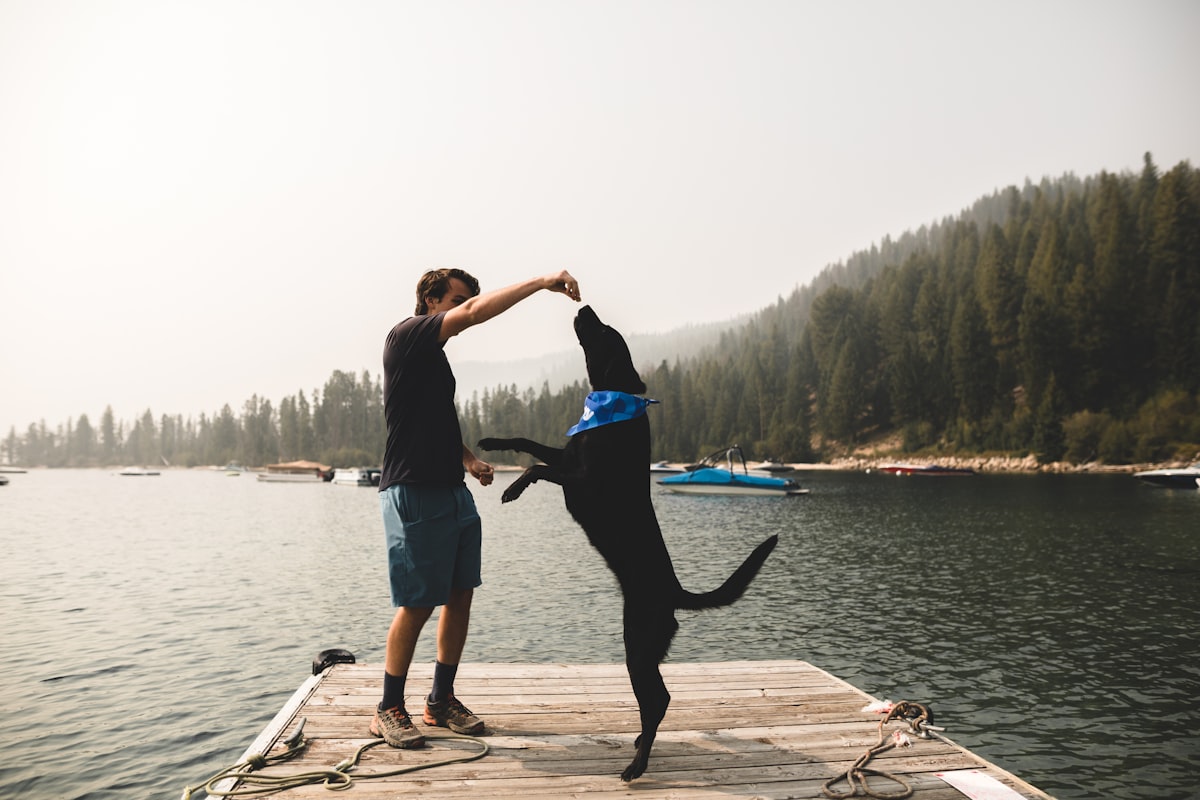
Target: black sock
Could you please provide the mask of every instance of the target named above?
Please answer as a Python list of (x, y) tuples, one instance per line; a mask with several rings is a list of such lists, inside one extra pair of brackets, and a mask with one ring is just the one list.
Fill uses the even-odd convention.
[(443, 701), (453, 694), (454, 682), (458, 665), (449, 665), (436, 661), (430, 700), (436, 702)]
[(404, 698), (406, 675), (398, 676), (391, 675), (385, 671), (383, 682), (383, 697), (378, 708), (383, 710), (398, 706), (404, 709), (405, 703)]

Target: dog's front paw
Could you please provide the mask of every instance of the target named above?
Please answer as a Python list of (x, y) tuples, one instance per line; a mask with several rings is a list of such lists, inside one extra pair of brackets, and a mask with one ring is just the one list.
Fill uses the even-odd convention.
[(518, 480), (505, 489), (501, 496), (502, 503), (507, 503), (515, 500), (519, 498), (528, 484)]
[(498, 450), (507, 449), (505, 446), (505, 440), (491, 437), (481, 439), (477, 442), (477, 446), (483, 450)]

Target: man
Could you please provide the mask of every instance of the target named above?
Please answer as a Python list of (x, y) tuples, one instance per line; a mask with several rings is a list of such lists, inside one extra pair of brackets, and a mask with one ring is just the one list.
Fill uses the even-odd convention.
[(577, 280), (566, 271), (538, 277), (481, 295), (477, 279), (457, 268), (426, 271), (418, 283), (415, 315), (397, 324), (387, 336), (384, 351), (384, 397), (387, 438), (380, 485), (381, 506), (386, 538), (392, 602), (397, 609), (387, 637), (383, 696), (369, 730), (396, 748), (419, 747), (425, 742), (406, 710), (404, 696), (406, 678), (420, 632), (436, 606), (442, 606), (437, 629), (437, 655), (432, 690), (426, 700), (423, 722), (468, 735), (482, 733), (485, 725), (454, 696), (454, 680), (466, 640), (473, 590), (481, 584), (481, 524), (472, 496), (464, 483), (464, 470), (486, 487), (493, 481), (493, 466), (477, 458), (462, 439), (454, 401), (455, 379), (443, 350), (447, 339), (498, 315), (542, 289), (563, 294), (577, 302), (581, 299)]

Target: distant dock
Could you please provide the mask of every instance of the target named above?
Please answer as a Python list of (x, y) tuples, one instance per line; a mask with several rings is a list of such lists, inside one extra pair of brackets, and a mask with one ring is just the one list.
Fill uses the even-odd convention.
[[(340, 797), (374, 800), (401, 797), (435, 797), (441, 800), (477, 800), (490, 797), (689, 798), (821, 798), (824, 783), (844, 773), (880, 739), (879, 715), (862, 710), (876, 698), (803, 661), (742, 661), (710, 663), (667, 663), (661, 668), (672, 698), (645, 775), (626, 785), (618, 776), (632, 757), (638, 726), (637, 706), (623, 665), (505, 664), (463, 663), (456, 684), (457, 694), (489, 724), (488, 754), (475, 761), (439, 766), (389, 778), (369, 779), (370, 773), (447, 759), (448, 754), (471, 752), (469, 742), (432, 741), (422, 750), (397, 750), (384, 745), (365, 751), (358, 765), (346, 771), (355, 783)], [(277, 753), (303, 717), (308, 746), (295, 759), (261, 769), (266, 775), (328, 770), (371, 740), (368, 726), (381, 691), (382, 664), (337, 664), (306, 680), (245, 754)], [(877, 755), (868, 766), (905, 779), (919, 800), (949, 800), (966, 797), (1049, 799), (1048, 795), (949, 740), (912, 738), (912, 743)], [(432, 669), (416, 665), (410, 677), (409, 709), (420, 726), (421, 694), (428, 690)], [(333, 798), (322, 784), (286, 789), (273, 798)], [(895, 796), (901, 785), (871, 776), (869, 786), (881, 796)], [(955, 781), (985, 788), (987, 793), (966, 794), (950, 784)], [(853, 790), (843, 779), (830, 788), (843, 795)], [(884, 732), (909, 730), (901, 721), (891, 721)], [(422, 726), (429, 735), (444, 730)]]

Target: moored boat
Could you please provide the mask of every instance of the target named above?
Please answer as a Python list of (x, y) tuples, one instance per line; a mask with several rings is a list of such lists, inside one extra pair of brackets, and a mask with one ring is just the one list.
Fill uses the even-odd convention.
[(379, 486), (382, 470), (378, 468), (346, 468), (344, 469), (336, 469), (332, 479), (332, 483), (340, 485), (367, 486)]
[(1200, 463), (1188, 467), (1178, 468), (1165, 468), (1145, 471), (1134, 473), (1134, 477), (1150, 485), (1165, 488), (1195, 489), (1200, 488)]
[(976, 474), (974, 469), (963, 467), (952, 467), (934, 464), (918, 464), (893, 463), (877, 466), (877, 471), (889, 474), (904, 476), (966, 476)]
[(125, 476), (160, 476), (160, 471), (148, 469), (144, 467), (127, 467), (118, 472), (118, 475)]
[(755, 473), (771, 475), (782, 475), (794, 472), (794, 468), (790, 465), (771, 458), (768, 458), (756, 464), (752, 464), (748, 466), (749, 473)]
[(316, 483), (330, 480), (333, 476), (332, 467), (314, 462), (301, 460), (270, 465), (266, 466), (266, 472), (258, 473), (257, 480), (265, 482), (304, 483)]
[[(658, 481), (659, 485), (670, 491), (685, 494), (720, 495), (784, 496), (808, 494), (808, 490), (802, 488), (792, 479), (772, 476), (751, 474), (747, 468), (740, 446), (734, 446), (714, 453), (698, 462), (696, 468)], [(740, 464), (740, 472), (735, 465), (735, 458)], [(724, 461), (725, 467), (719, 466)]]
[(683, 467), (676, 466), (672, 465), (665, 461), (658, 461), (650, 465), (650, 472), (660, 474), (677, 474), (685, 471)]

